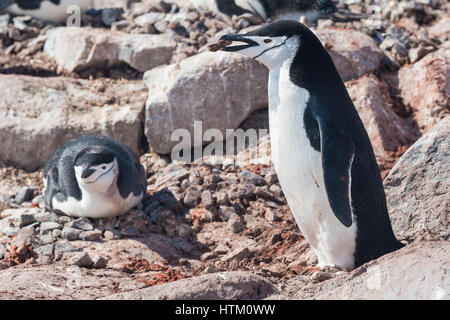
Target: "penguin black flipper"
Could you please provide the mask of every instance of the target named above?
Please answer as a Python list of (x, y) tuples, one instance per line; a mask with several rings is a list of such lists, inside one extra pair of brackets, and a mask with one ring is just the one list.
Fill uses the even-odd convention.
[(0, 10), (2, 10), (10, 5), (14, 3), (14, 0), (0, 0)]
[(58, 183), (59, 176), (58, 167), (54, 167), (49, 170), (49, 171), (47, 175), (47, 180), (45, 204), (46, 204), (47, 208), (53, 210), (53, 206), (52, 202), (53, 198), (55, 198), (59, 201), (65, 201), (67, 197), (65, 197), (63, 193), (61, 193)]
[(338, 219), (344, 226), (349, 227), (352, 225), (352, 215), (350, 190), (351, 184), (351, 170), (355, 152), (355, 146), (350, 135), (339, 129), (336, 122), (322, 119), (319, 117), (317, 120), (319, 125), (321, 140), (322, 164), (325, 187), (330, 205), (333, 212)]

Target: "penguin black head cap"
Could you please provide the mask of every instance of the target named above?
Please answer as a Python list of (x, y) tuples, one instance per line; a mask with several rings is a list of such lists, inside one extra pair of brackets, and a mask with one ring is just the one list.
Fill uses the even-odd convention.
[(112, 151), (104, 147), (97, 146), (99, 147), (90, 147), (82, 150), (77, 156), (74, 164), (75, 170), (79, 175), (81, 179), (85, 180), (92, 176), (96, 172), (101, 175), (107, 173), (114, 167), (115, 155)]

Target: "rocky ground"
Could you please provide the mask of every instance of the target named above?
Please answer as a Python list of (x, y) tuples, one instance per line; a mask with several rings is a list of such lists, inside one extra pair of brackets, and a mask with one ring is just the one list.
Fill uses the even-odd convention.
[[(385, 185), (392, 222), (397, 237), (409, 245), (399, 251), (371, 262), (352, 272), (331, 269), (314, 272), (316, 259), (293, 220), (270, 160), (270, 142), (267, 136), (260, 137), (259, 144), (237, 152), (219, 164), (216, 156), (189, 164), (171, 160), (168, 154), (177, 143), (170, 140), (174, 128), (185, 128), (194, 136), (194, 120), (202, 121), (203, 133), (208, 129), (267, 129), (267, 69), (255, 62), (238, 55), (207, 52), (205, 46), (225, 33), (236, 32), (262, 23), (251, 16), (229, 17), (188, 6), (187, 1), (144, 1), (126, 5), (126, 1), (96, 1), (96, 8), (83, 18), (83, 28), (51, 26), (29, 17), (0, 16), (0, 116), (0, 209), (0, 299), (225, 299), (450, 298), (449, 198), (450, 186), (449, 150), (450, 42), (448, 2), (424, 1), (380, 1), (379, 14), (354, 21), (347, 19), (322, 19), (311, 25), (333, 58), (371, 138)], [(142, 204), (123, 217), (107, 220), (76, 219), (44, 211), (42, 203), (42, 166), (60, 145), (82, 134), (104, 134), (121, 141), (139, 155), (147, 171), (148, 193)], [(339, 10), (370, 16), (373, 3), (340, 1)]]

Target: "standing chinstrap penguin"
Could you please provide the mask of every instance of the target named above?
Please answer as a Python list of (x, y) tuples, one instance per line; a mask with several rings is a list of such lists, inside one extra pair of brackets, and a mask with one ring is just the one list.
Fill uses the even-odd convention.
[(299, 16), (305, 16), (308, 21), (312, 22), (325, 15), (329, 15), (336, 11), (336, 6), (332, 0), (248, 0), (191, 0), (197, 7), (201, 7), (228, 15), (240, 15), (246, 13), (251, 13), (256, 15), (265, 21), (276, 16), (286, 14), (295, 14)]
[(85, 136), (62, 146), (50, 159), (44, 168), (44, 193), (46, 205), (49, 209), (60, 211), (71, 216), (97, 218), (111, 217), (121, 215), (140, 203), (146, 191), (146, 179), (143, 167), (129, 149), (119, 142), (103, 136)]
[(330, 56), (315, 35), (301, 23), (294, 21), (279, 21), (244, 35), (226, 35), (221, 38), (222, 50), (240, 53), (260, 61), (270, 69), (269, 82), (269, 117), (272, 159), (289, 206), (302, 233), (317, 255), (320, 267), (336, 265), (347, 269), (352, 269), (404, 246), (394, 235), (388, 213), (382, 180), (368, 135)]
[(92, 0), (0, 0), (0, 12), (3, 11), (17, 15), (29, 15), (42, 20), (55, 23), (64, 23), (71, 14), (68, 10), (71, 6), (75, 6), (79, 7), (81, 11), (87, 11), (92, 5)]

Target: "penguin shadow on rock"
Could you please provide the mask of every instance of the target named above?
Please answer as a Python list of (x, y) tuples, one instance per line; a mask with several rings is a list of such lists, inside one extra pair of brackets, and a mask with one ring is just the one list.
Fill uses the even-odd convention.
[(320, 268), (336, 266), (350, 270), (405, 246), (394, 236), (388, 212), (382, 180), (369, 137), (340, 76), (330, 56), (316, 36), (305, 25), (293, 20), (282, 20), (265, 26), (246, 34), (235, 34), (222, 36), (218, 43), (211, 48), (212, 52), (219, 50), (243, 54), (264, 64), (269, 70), (269, 119), (272, 160), (288, 204), (299, 228), (317, 256)]
[[(119, 142), (103, 136), (91, 135), (67, 143), (57, 150), (47, 163), (44, 169), (44, 195), (46, 208), (60, 215), (66, 215), (77, 218), (89, 218), (98, 228), (111, 231), (117, 235), (132, 238), (143, 243), (170, 263), (177, 264), (179, 259), (184, 256), (178, 253), (193, 252), (193, 248), (204, 247), (196, 239), (188, 225), (180, 223), (182, 211), (175, 197), (168, 189), (164, 189), (152, 195), (147, 195), (147, 178), (144, 168), (139, 162), (138, 158), (125, 146)], [(192, 258), (199, 258), (200, 253), (196, 255), (188, 255)], [(131, 210), (137, 206), (140, 210)], [(189, 235), (189, 243), (185, 238)]]

